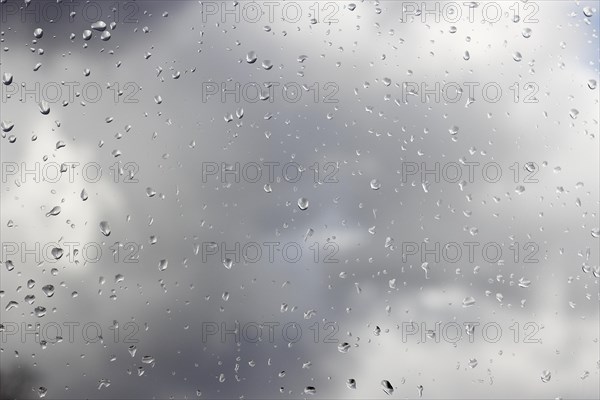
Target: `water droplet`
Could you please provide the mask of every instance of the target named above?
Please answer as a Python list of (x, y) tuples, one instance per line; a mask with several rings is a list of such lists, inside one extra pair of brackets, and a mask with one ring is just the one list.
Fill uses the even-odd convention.
[(251, 64), (255, 63), (257, 59), (257, 55), (256, 55), (255, 51), (251, 51), (247, 53), (246, 58), (247, 63)]
[(307, 198), (301, 197), (300, 199), (299, 197), (297, 204), (300, 210), (306, 210), (309, 206), (309, 201)]
[(14, 126), (14, 123), (11, 121), (2, 121), (0, 124), (0, 126), (3, 132), (7, 132), (11, 131)]
[(264, 190), (266, 193), (270, 193), (272, 192), (272, 188), (270, 184), (268, 184), (268, 183), (264, 185)]
[(457, 32), (457, 27), (455, 26), (451, 26), (449, 29), (449, 33), (453, 34)]
[(572, 119), (576, 119), (579, 113), (580, 112), (576, 109), (571, 109), (569, 113), (569, 114)]
[(428, 263), (429, 262), (425, 262), (421, 264), (421, 270), (422, 268), (425, 272), (425, 278), (428, 279), (429, 279), (429, 276), (428, 276), (430, 269)]
[(39, 306), (34, 309), (34, 311), (35, 315), (39, 318), (43, 317), (46, 313), (46, 308), (42, 306)]
[(346, 353), (348, 352), (350, 348), (350, 344), (346, 342), (345, 342), (338, 344), (338, 351), (342, 353)]
[(63, 256), (64, 252), (62, 248), (61, 248), (56, 247), (51, 250), (51, 253), (55, 260), (57, 260), (61, 258)]
[(88, 194), (86, 190), (84, 189), (82, 189), (80, 196), (83, 201), (86, 201), (88, 198)]
[(105, 30), (107, 26), (105, 22), (101, 21), (98, 21), (91, 24), (91, 28), (94, 30), (101, 31), (105, 31)]
[(587, 17), (592, 17), (593, 15), (593, 9), (590, 7), (587, 6), (583, 8), (583, 14)]
[(271, 61), (269, 60), (265, 60), (262, 62), (262, 66), (265, 70), (269, 70), (272, 69), (273, 65)]
[(455, 135), (458, 133), (459, 129), (459, 127), (457, 126), (453, 126), (449, 128), (449, 133), (454, 136)]
[(346, 384), (349, 389), (356, 389), (356, 380), (351, 378), (347, 380)]
[(102, 41), (106, 41), (110, 40), (111, 36), (111, 33), (109, 31), (105, 31), (101, 33), (100, 37)]
[(50, 109), (49, 104), (45, 101), (43, 101), (38, 104), (40, 112), (44, 115), (48, 115), (50, 111)]
[(41, 398), (45, 397), (47, 393), (47, 388), (46, 388), (42, 386), (37, 389), (38, 396)]
[(165, 259), (163, 259), (159, 261), (158, 267), (159, 271), (163, 271), (167, 269), (168, 265), (168, 261)]
[(111, 231), (109, 224), (107, 221), (101, 221), (99, 225), (101, 231), (103, 235), (108, 236), (110, 235)]
[(47, 297), (52, 297), (54, 294), (55, 289), (54, 286), (49, 284), (42, 287), (42, 290)]
[(474, 359), (470, 359), (468, 364), (470, 368), (475, 368), (478, 364), (478, 363), (477, 359), (473, 358)]
[(463, 303), (463, 307), (469, 307), (473, 306), (476, 302), (476, 301), (473, 297), (469, 296), (464, 299), (462, 305)]
[(551, 380), (551, 372), (548, 370), (544, 370), (543, 372), (542, 370), (541, 378), (542, 382), (547, 383)]
[(306, 394), (315, 395), (316, 393), (316, 388), (312, 386), (308, 386), (304, 389), (304, 393)]
[(132, 345), (128, 347), (128, 350), (131, 356), (131, 357), (135, 357), (136, 351), (137, 351), (137, 347), (134, 345)]
[(82, 34), (83, 39), (87, 41), (91, 39), (92, 37), (92, 31), (90, 30), (84, 30)]
[(593, 79), (590, 79), (588, 82), (588, 87), (593, 90), (596, 89), (597, 85), (597, 81)]
[(60, 214), (61, 210), (61, 207), (59, 206), (54, 206), (46, 215), (46, 217), (52, 216), (56, 216), (56, 215)]
[(356, 4), (352, 3), (350, 3), (349, 5), (348, 3), (348, 8), (350, 11), (354, 11), (356, 7)]
[(524, 28), (522, 32), (522, 36), (525, 38), (530, 38), (532, 33), (532, 30), (529, 28)]
[(372, 190), (379, 190), (381, 187), (381, 183), (376, 179), (374, 179), (370, 181), (370, 186)]
[(469, 51), (465, 51), (463, 57), (464, 60), (468, 61), (470, 59), (470, 55)]
[(34, 37), (38, 39), (42, 38), (43, 34), (43, 30), (40, 28), (36, 28), (33, 33)]
[(11, 84), (13, 80), (13, 76), (11, 73), (5, 72), (2, 76), (2, 80), (3, 84), (8, 85), (10, 85)]
[(233, 260), (229, 258), (225, 258), (223, 261), (223, 264), (226, 269), (231, 269), (233, 265)]
[(522, 56), (520, 52), (516, 51), (513, 54), (513, 60), (517, 62), (520, 62), (522, 60)]
[(394, 391), (394, 389), (391, 383), (387, 380), (382, 380), (381, 383), (382, 388), (384, 392), (388, 395), (392, 395)]

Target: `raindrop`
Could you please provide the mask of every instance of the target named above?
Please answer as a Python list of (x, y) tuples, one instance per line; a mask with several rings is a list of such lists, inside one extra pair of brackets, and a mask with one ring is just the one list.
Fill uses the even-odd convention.
[(596, 89), (597, 85), (597, 81), (593, 79), (590, 79), (588, 82), (588, 87), (593, 90)]
[(551, 380), (551, 372), (548, 370), (544, 370), (543, 372), (542, 370), (541, 378), (542, 382), (547, 383)]
[(46, 215), (46, 217), (52, 216), (56, 216), (56, 215), (60, 214), (61, 210), (61, 207), (59, 206), (54, 206)]
[(82, 35), (83, 39), (87, 41), (91, 39), (92, 37), (92, 31), (90, 30), (84, 30)]
[(269, 70), (272, 69), (273, 65), (271, 61), (269, 60), (265, 60), (262, 62), (262, 66), (265, 70)]
[(36, 28), (33, 33), (35, 38), (39, 39), (42, 38), (43, 34), (43, 30), (40, 28)]
[(517, 62), (520, 62), (522, 60), (522, 56), (520, 52), (516, 51), (513, 54), (513, 60)]
[(463, 307), (469, 307), (473, 306), (476, 302), (474, 298), (470, 296), (464, 299), (462, 305), (463, 303)]
[(56, 247), (51, 250), (51, 253), (55, 260), (57, 260), (61, 258), (63, 256), (64, 252), (62, 248), (61, 248)]
[(569, 113), (569, 114), (572, 119), (576, 119), (579, 113), (580, 112), (576, 109), (571, 109)]
[(356, 380), (351, 378), (347, 380), (346, 384), (349, 389), (356, 389)]
[(251, 51), (247, 53), (246, 58), (247, 63), (251, 64), (255, 63), (257, 59), (257, 55), (256, 55), (255, 51)]
[(304, 389), (304, 393), (307, 394), (313, 395), (316, 394), (316, 388), (312, 386), (308, 386)]
[(98, 21), (91, 24), (91, 28), (98, 31), (103, 31), (105, 30), (107, 26), (105, 22), (101, 21)]
[(300, 199), (299, 197), (297, 204), (300, 210), (306, 210), (309, 206), (309, 201), (307, 198), (301, 197)]
[(381, 183), (376, 179), (374, 179), (370, 181), (370, 186), (372, 190), (379, 190), (381, 187)]
[(2, 81), (4, 85), (9, 85), (11, 84), (13, 80), (13, 76), (11, 73), (5, 72), (2, 76)]
[(50, 109), (49, 104), (45, 101), (43, 101), (38, 104), (40, 112), (44, 115), (48, 115), (50, 111)]
[(158, 267), (159, 271), (163, 271), (167, 269), (168, 265), (168, 261), (165, 259), (163, 259), (159, 261)]
[(109, 236), (111, 232), (111, 230), (108, 222), (106, 221), (101, 221), (99, 225), (101, 233), (106, 236)]
[(3, 132), (7, 132), (11, 131), (14, 126), (14, 123), (11, 121), (2, 121), (0, 124), (0, 126)]
[(530, 38), (532, 33), (532, 30), (529, 28), (524, 28), (522, 32), (522, 36), (525, 38)]
[(42, 287), (42, 290), (47, 297), (52, 297), (54, 294), (55, 289), (53, 285), (46, 285)]
[(391, 383), (387, 380), (382, 380), (381, 383), (382, 388), (384, 392), (388, 395), (392, 395), (394, 391), (394, 389)]
[(338, 344), (338, 351), (342, 353), (346, 353), (348, 352), (350, 348), (350, 344), (346, 342), (345, 342)]

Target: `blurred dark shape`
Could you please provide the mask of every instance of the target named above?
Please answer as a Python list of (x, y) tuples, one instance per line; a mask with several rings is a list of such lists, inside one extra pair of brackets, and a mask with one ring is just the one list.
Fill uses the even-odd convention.
[(31, 398), (36, 394), (31, 389), (34, 385), (34, 381), (35, 375), (31, 369), (23, 367), (13, 367), (7, 368), (4, 366), (0, 366), (0, 400)]

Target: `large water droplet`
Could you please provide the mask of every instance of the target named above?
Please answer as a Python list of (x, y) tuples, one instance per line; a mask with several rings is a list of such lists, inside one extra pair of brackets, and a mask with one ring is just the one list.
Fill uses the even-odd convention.
[(101, 21), (98, 21), (91, 24), (91, 28), (98, 31), (103, 31), (105, 30), (107, 26), (105, 22)]
[(54, 286), (49, 284), (42, 287), (42, 290), (47, 297), (52, 297), (54, 294), (55, 289)]
[(2, 76), (2, 80), (3, 84), (8, 85), (10, 85), (11, 84), (13, 80), (13, 76), (11, 73), (5, 72)]
[(255, 51), (251, 51), (247, 53), (246, 58), (247, 63), (248, 63), (252, 64), (256, 62), (257, 58)]

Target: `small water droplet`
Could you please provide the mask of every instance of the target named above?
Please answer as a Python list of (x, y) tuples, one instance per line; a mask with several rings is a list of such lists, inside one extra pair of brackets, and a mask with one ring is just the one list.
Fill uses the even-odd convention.
[(544, 370), (543, 372), (542, 370), (541, 378), (542, 382), (547, 383), (551, 380), (551, 372), (548, 370)]
[(476, 302), (476, 301), (473, 297), (469, 296), (464, 299), (462, 305), (463, 303), (463, 307), (469, 307), (473, 306)]
[(33, 33), (35, 38), (39, 39), (42, 38), (43, 34), (43, 30), (40, 28), (36, 28)]
[(309, 201), (307, 198), (301, 197), (300, 199), (299, 197), (297, 204), (300, 210), (306, 210), (309, 206)]
[(381, 187), (381, 183), (376, 179), (374, 179), (370, 181), (370, 186), (372, 190), (379, 190)]
[(394, 391), (394, 389), (391, 383), (387, 380), (382, 380), (381, 383), (382, 388), (384, 392), (388, 395), (392, 395)]
[(101, 233), (106, 236), (109, 236), (111, 232), (111, 230), (108, 222), (106, 221), (101, 221), (99, 225)]
[(159, 271), (163, 271), (167, 269), (168, 265), (168, 261), (169, 260), (163, 259), (159, 261), (158, 267)]

